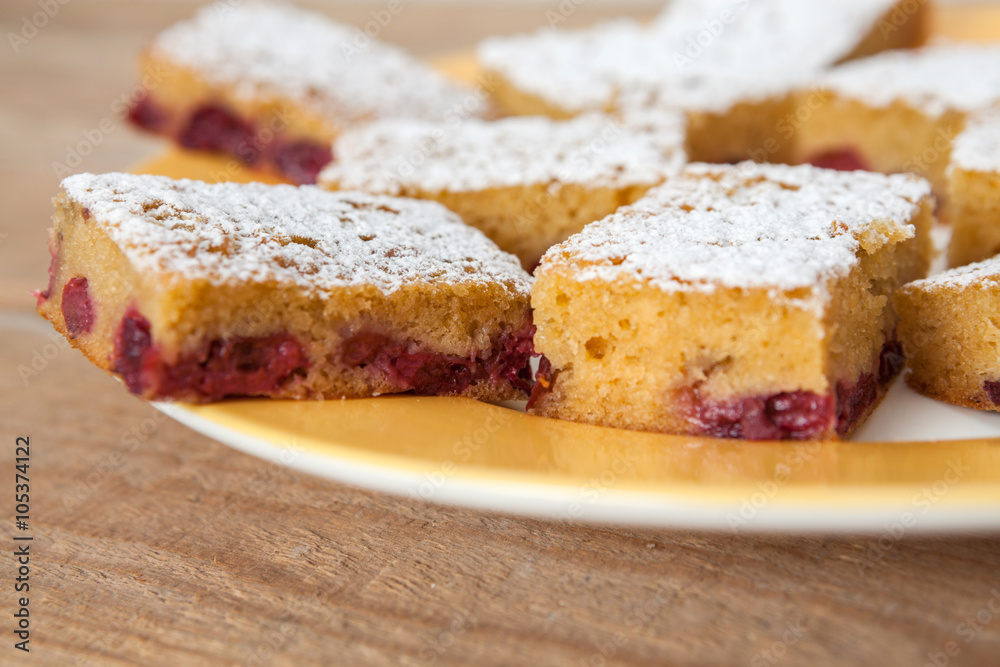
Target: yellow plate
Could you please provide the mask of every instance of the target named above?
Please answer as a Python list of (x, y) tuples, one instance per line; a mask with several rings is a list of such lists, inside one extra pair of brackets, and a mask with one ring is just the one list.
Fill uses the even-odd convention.
[[(917, 396), (899, 382), (859, 436), (869, 442), (750, 443), (638, 433), (557, 421), (466, 399), (401, 396), (347, 401), (310, 402), (238, 400), (205, 406), (155, 405), (165, 413), (207, 435), (251, 454), (339, 481), (420, 499), (567, 520), (741, 531), (829, 531), (880, 532), (893, 539), (908, 533), (1000, 529), (1000, 438), (1000, 422), (1000, 416), (941, 405)], [(275, 178), (250, 171), (232, 159), (172, 151), (135, 171), (214, 181), (219, 180), (279, 182)], [(474, 76), (467, 56), (438, 62), (443, 70)]]
[[(933, 436), (1000, 434), (1000, 416), (942, 405), (915, 395), (899, 382), (859, 436), (880, 442), (749, 443), (637, 433), (551, 420), (467, 399), (402, 396), (360, 400), (315, 402), (236, 400), (206, 406), (156, 405), (170, 416), (207, 435), (249, 453), (347, 483), (427, 500), (564, 519), (732, 530), (915, 532), (1000, 528), (1000, 438), (927, 442)], [(138, 172), (215, 180), (223, 174), (233, 180), (275, 180), (247, 170), (234, 170), (228, 159), (174, 151), (138, 168)], [(924, 441), (888, 442), (906, 434)]]

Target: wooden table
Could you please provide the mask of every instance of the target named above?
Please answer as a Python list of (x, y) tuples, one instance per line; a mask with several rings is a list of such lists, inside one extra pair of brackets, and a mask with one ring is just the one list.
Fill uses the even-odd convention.
[[(744, 537), (674, 531), (572, 526), (423, 504), (315, 479), (232, 451), (165, 419), (63, 345), (33, 312), (28, 290), (45, 284), (45, 230), (58, 180), (52, 167), (83, 141), (93, 145), (76, 170), (119, 170), (160, 149), (160, 142), (138, 136), (116, 121), (100, 130), (116, 99), (131, 89), (134, 51), (156, 30), (191, 12), (190, 3), (77, 2), (70, 2), (15, 54), (8, 43), (2, 46), (0, 129), (5, 139), (0, 161), (4, 216), (0, 229), (0, 400), (3, 406), (2, 550), (12, 553), (14, 437), (31, 437), (31, 658), (43, 664), (482, 664), (486, 665), (751, 664), (999, 665), (1000, 610), (1000, 538)], [(534, 8), (470, 9), (410, 6), (382, 34), (423, 54), (466, 48), (488, 32), (510, 32), (543, 24), (547, 4)], [(13, 649), (14, 559), (3, 558), (0, 664), (26, 657)], [(945, 32), (986, 37), (999, 21), (981, 10), (959, 9), (940, 16)], [(39, 6), (33, 1), (0, 4), (0, 33), (18, 32)], [(348, 21), (360, 22), (373, 7), (351, 5), (328, 12)], [(567, 23), (582, 26), (609, 11), (582, 5)]]

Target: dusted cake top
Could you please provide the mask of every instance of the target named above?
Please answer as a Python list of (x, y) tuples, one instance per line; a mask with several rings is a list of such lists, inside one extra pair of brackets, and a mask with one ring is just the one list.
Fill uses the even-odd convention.
[(796, 167), (744, 163), (735, 166), (691, 165), (636, 203), (591, 226), (545, 253), (539, 272), (570, 266), (577, 280), (628, 281), (648, 283), (665, 290), (711, 290), (717, 287), (738, 288), (766, 288), (786, 291), (810, 289), (807, 301), (826, 300), (825, 282), (831, 278), (844, 275), (855, 265), (858, 251), (873, 252), (886, 244), (914, 237), (916, 228), (907, 222), (918, 212), (921, 201), (930, 195), (930, 185), (922, 179), (905, 175), (886, 176), (867, 172), (835, 172), (806, 166)]
[(900, 289), (909, 291), (913, 290), (918, 291), (945, 288), (968, 288), (980, 283), (987, 283), (993, 285), (1000, 284), (1000, 255), (987, 260), (951, 269), (925, 279), (912, 282)]
[(521, 90), (541, 98), (555, 107), (572, 113), (611, 110), (618, 89), (646, 85), (673, 65), (665, 48), (653, 48), (652, 30), (630, 19), (620, 19), (578, 31), (544, 30), (535, 34), (488, 38), (477, 47), (477, 59), (484, 68), (498, 73)]
[(409, 283), (501, 283), (517, 293), (527, 293), (531, 279), (514, 256), (501, 251), (479, 231), (463, 224), (458, 217), (437, 203), (348, 192), (328, 192), (312, 186), (214, 183), (115, 173), (104, 175), (77, 174), (61, 182), (69, 198), (89, 210), (93, 224), (100, 225), (139, 271), (162, 274), (165, 280), (206, 280), (219, 284), (271, 281), (296, 285), (307, 291), (320, 293), (331, 288), (373, 286), (387, 294)]
[(196, 71), (214, 85), (232, 87), (236, 94), (248, 98), (281, 96), (294, 101), (324, 117), (345, 125), (375, 118), (408, 117), (442, 120), (450, 110), (460, 108), (470, 91), (445, 79), (425, 64), (414, 59), (395, 47), (371, 39), (358, 29), (334, 23), (324, 16), (285, 5), (252, 2), (232, 7), (213, 4), (202, 8), (193, 19), (177, 24), (161, 33), (151, 45), (151, 53)]
[(1000, 172), (1000, 109), (979, 112), (970, 118), (963, 132), (959, 134), (954, 143), (951, 158), (951, 167), (972, 171), (991, 172)]
[[(583, 31), (543, 31), (537, 34), (488, 39), (481, 44), (477, 56), (485, 68), (498, 72), (519, 89), (540, 97), (553, 106), (574, 113), (585, 110), (607, 110), (618, 104), (640, 104), (650, 94), (680, 108), (722, 112), (740, 100), (760, 98), (790, 90), (822, 69), (850, 55), (883, 14), (894, 5), (894, 0), (691, 0), (673, 0), (651, 26), (628, 20), (611, 21)], [(618, 100), (624, 90), (634, 99)]]
[(592, 187), (621, 187), (658, 184), (667, 174), (675, 173), (687, 162), (684, 150), (684, 122), (680, 113), (661, 115), (655, 127), (644, 125), (640, 131), (630, 130), (611, 117), (593, 114), (562, 122), (540, 117), (517, 117), (491, 122), (470, 119), (456, 126), (403, 119), (373, 123), (341, 135), (334, 144), (335, 159), (320, 176), (320, 183), (331, 183), (340, 189), (396, 194), (420, 190), (426, 192), (465, 192), (516, 186), (574, 184)]
[(820, 78), (816, 84), (841, 96), (860, 100), (871, 106), (882, 107), (900, 101), (917, 108), (932, 116), (940, 116), (949, 110), (972, 111), (1000, 104), (1000, 45), (934, 45), (918, 50), (888, 51), (873, 57), (844, 64)]

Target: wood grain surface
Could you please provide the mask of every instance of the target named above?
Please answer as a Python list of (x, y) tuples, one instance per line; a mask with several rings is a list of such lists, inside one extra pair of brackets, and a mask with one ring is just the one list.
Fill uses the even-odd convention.
[[(13, 650), (14, 558), (0, 559), (0, 664), (300, 665), (305, 664), (647, 665), (654, 664), (742, 665), (1000, 665), (1000, 537), (916, 538), (895, 534), (853, 538), (743, 536), (578, 526), (441, 507), (327, 482), (237, 453), (169, 421), (66, 348), (35, 315), (27, 291), (45, 284), (44, 234), (58, 178), (53, 167), (79, 146), (85, 151), (74, 171), (118, 170), (159, 149), (159, 142), (138, 136), (113, 117), (113, 103), (132, 89), (133, 53), (152, 33), (193, 10), (188, 2), (72, 2), (65, 5), (15, 53), (5, 36), (0, 73), (0, 183), (4, 203), (0, 235), (0, 399), (2, 410), (0, 550), (13, 552), (13, 441), (19, 434), (31, 437), (31, 653)], [(550, 6), (478, 8), (410, 6), (385, 29), (383, 36), (427, 55), (471, 46), (480, 36), (542, 26)], [(981, 38), (996, 33), (996, 12), (961, 8), (942, 13), (939, 24), (949, 33)], [(40, 6), (36, 0), (0, 3), (0, 33), (18, 33)], [(332, 16), (359, 23), (377, 4), (324, 8)], [(610, 11), (582, 5), (566, 24), (583, 26)]]

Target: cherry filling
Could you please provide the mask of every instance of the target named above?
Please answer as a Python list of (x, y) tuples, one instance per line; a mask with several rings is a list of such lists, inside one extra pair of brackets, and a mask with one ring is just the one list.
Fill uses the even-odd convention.
[(531, 391), (526, 407), (527, 410), (532, 409), (535, 405), (543, 396), (551, 391), (559, 371), (553, 371), (551, 362), (543, 354), (539, 361), (538, 369), (535, 375), (535, 383)]
[(836, 429), (838, 433), (844, 433), (850, 430), (867, 412), (877, 399), (879, 385), (873, 373), (865, 373), (860, 376), (857, 382), (853, 384), (843, 381), (837, 383), (835, 392), (837, 404), (837, 414)]
[(880, 353), (879, 361), (878, 382), (881, 385), (886, 384), (900, 372), (905, 365), (905, 357), (902, 345), (896, 338), (894, 332), (892, 337), (885, 343)]
[(113, 367), (131, 391), (149, 398), (183, 398), (212, 401), (231, 396), (253, 396), (274, 394), (294, 376), (304, 374), (309, 365), (304, 349), (292, 335), (286, 333), (254, 338), (219, 339), (208, 341), (196, 352), (184, 355), (174, 363), (166, 363), (161, 348), (153, 343), (148, 320), (133, 307), (125, 313), (115, 339)]
[[(333, 159), (330, 145), (306, 139), (287, 141), (279, 133), (276, 137), (272, 128), (262, 128), (258, 137), (258, 127), (252, 122), (241, 117), (224, 106), (217, 104), (205, 104), (196, 108), (184, 122), (176, 138), (179, 144), (190, 149), (220, 152), (250, 165), (258, 166), (269, 164), (292, 181), (299, 184), (315, 184), (321, 169)], [(137, 126), (153, 132), (168, 133), (171, 122), (170, 113), (147, 97), (129, 109), (128, 119)]]
[(149, 322), (132, 307), (126, 311), (116, 335), (114, 343), (113, 370), (121, 375), (128, 389), (134, 393), (143, 395), (145, 383), (143, 376), (146, 359), (153, 356), (152, 347), (152, 341)]
[(873, 171), (867, 162), (857, 151), (850, 149), (843, 149), (824, 153), (814, 156), (807, 161), (810, 164), (817, 167), (841, 171)]
[(996, 405), (1000, 405), (1000, 381), (986, 381), (984, 384), (984, 389), (991, 401)]
[(169, 114), (154, 102), (148, 94), (147, 96), (129, 108), (127, 116), (128, 120), (135, 125), (143, 129), (153, 132), (158, 132), (164, 129), (169, 122)]
[(88, 291), (88, 280), (84, 277), (75, 277), (67, 281), (62, 292), (61, 309), (69, 337), (74, 338), (83, 333), (90, 333), (94, 320), (94, 307)]
[(253, 126), (222, 107), (215, 105), (206, 105), (196, 109), (179, 135), (178, 142), (183, 146), (188, 148), (221, 152), (238, 158), (252, 165), (259, 158), (259, 151), (249, 150), (254, 137)]
[(411, 391), (421, 395), (450, 395), (463, 393), (469, 386), (478, 383), (501, 384), (508, 383), (520, 391), (529, 392), (532, 388), (529, 361), (534, 354), (533, 341), (534, 325), (528, 325), (516, 332), (505, 332), (494, 343), (492, 350), (484, 356), (473, 354), (467, 357), (425, 351), (412, 343), (397, 340), (377, 332), (365, 331), (352, 335), (343, 341), (340, 352), (340, 361), (347, 366), (374, 370), (400, 390)]
[(766, 398), (756, 397), (733, 402), (700, 401), (694, 390), (694, 400), (688, 407), (689, 419), (700, 426), (706, 434), (715, 437), (731, 437), (751, 440), (772, 439), (808, 439), (820, 436), (832, 426), (842, 435), (851, 431), (870, 411), (878, 399), (880, 389), (899, 373), (905, 362), (901, 345), (893, 336), (882, 346), (875, 372), (862, 374), (855, 383), (838, 382), (833, 396), (821, 396), (811, 392), (799, 391), (780, 394)]
[(48, 270), (49, 281), (46, 289), (41, 291), (36, 290), (32, 293), (36, 298), (38, 306), (49, 299), (55, 287), (56, 274), (57, 270), (57, 258), (58, 252), (56, 248), (50, 244), (49, 249), (51, 257), (50, 264)]
[(698, 427), (703, 434), (711, 437), (736, 438), (751, 440), (797, 440), (813, 438), (825, 432), (833, 422), (834, 412), (834, 403), (831, 397), (804, 391), (787, 392), (768, 397), (756, 397), (733, 401), (703, 400), (695, 390), (688, 393), (683, 400), (687, 419)]
[(300, 140), (293, 142), (276, 142), (271, 158), (274, 165), (277, 169), (295, 183), (304, 184), (312, 184), (316, 183), (319, 173), (332, 159), (332, 151), (330, 146), (325, 146), (309, 140)]
[[(817, 438), (834, 426), (838, 434), (850, 432), (878, 400), (879, 390), (901, 371), (905, 361), (901, 345), (893, 335), (881, 349), (875, 373), (863, 373), (856, 383), (839, 382), (833, 395), (822, 396), (809, 391), (797, 391), (726, 401), (717, 401), (701, 397), (697, 387), (689, 388), (679, 393), (680, 411), (704, 436), (756, 440), (797, 440)], [(553, 371), (550, 363), (543, 355), (536, 375), (537, 381), (528, 403), (528, 409), (532, 408), (541, 397), (552, 390), (560, 371)], [(1000, 405), (1000, 382), (987, 383), (987, 391), (996, 404)]]

